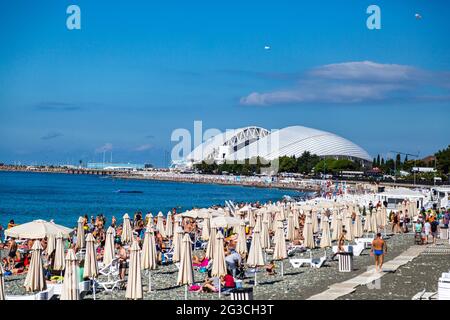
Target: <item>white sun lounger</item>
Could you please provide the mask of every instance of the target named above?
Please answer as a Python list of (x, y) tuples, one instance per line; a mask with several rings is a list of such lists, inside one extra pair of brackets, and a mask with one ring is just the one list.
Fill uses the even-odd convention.
[[(344, 245), (343, 247), (345, 252), (352, 252), (354, 256), (360, 256), (365, 247), (364, 243), (359, 243), (356, 245)], [(337, 253), (338, 251), (338, 246), (336, 245), (332, 247), (333, 253)]]
[(8, 295), (6, 296), (6, 300), (50, 300), (54, 295), (54, 290), (53, 286), (47, 286), (49, 287), (45, 290), (41, 291), (34, 294), (26, 295)]

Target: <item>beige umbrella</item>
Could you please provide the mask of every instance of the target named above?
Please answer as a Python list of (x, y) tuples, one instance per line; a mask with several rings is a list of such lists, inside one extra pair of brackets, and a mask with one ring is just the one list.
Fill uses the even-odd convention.
[(263, 254), (260, 242), (260, 231), (258, 227), (255, 227), (252, 239), (248, 257), (247, 262), (248, 266), (256, 268), (255, 273), (255, 277), (254, 284), (256, 287), (257, 283), (256, 279), (257, 277), (257, 267), (265, 265), (264, 260)]
[(126, 212), (123, 217), (123, 222), (121, 238), (121, 242), (124, 244), (126, 244), (131, 243), (132, 239), (132, 229), (129, 215)]
[(35, 220), (30, 222), (19, 225), (6, 230), (4, 232), (6, 236), (14, 238), (29, 239), (42, 239), (51, 235), (55, 236), (61, 232), (64, 238), (69, 238), (73, 230), (69, 228), (49, 222), (42, 220)]
[(81, 249), (85, 247), (85, 240), (84, 223), (84, 219), (83, 217), (79, 217), (77, 225), (77, 236), (76, 247), (79, 249)]
[(219, 217), (216, 217), (212, 218), (210, 223), (211, 227), (218, 228), (232, 228), (237, 227), (241, 224), (241, 219), (236, 218), (228, 216), (223, 216)]
[(376, 225), (378, 226), (382, 226), (382, 212), (381, 208), (377, 208), (376, 213)]
[(211, 275), (214, 277), (219, 277), (219, 299), (221, 295), (220, 281), (220, 277), (225, 275), (227, 274), (227, 270), (225, 261), (224, 244), (224, 238), (223, 234), (219, 231), (216, 236), (216, 239), (214, 257), (212, 263), (212, 268)]
[[(337, 215), (338, 215), (336, 211), (337, 210), (333, 210), (331, 216), (331, 228), (330, 228), (333, 232), (333, 234), (336, 229), (337, 231)], [(332, 239), (334, 240), (333, 236)]]
[(210, 219), (209, 217), (205, 217), (203, 221), (202, 228), (201, 239), (205, 241), (208, 241), (210, 237), (210, 231), (211, 227), (210, 223)]
[(313, 210), (311, 218), (312, 224), (312, 230), (313, 234), (319, 232), (319, 228), (317, 212), (316, 210)]
[(329, 225), (329, 220), (327, 216), (323, 215), (321, 220), (322, 228), (322, 235), (320, 243), (320, 247), (323, 248), (331, 247), (331, 235)]
[(44, 276), (44, 272), (43, 264), (41, 256), (41, 253), (43, 249), (41, 245), (39, 240), (35, 240), (31, 249), (32, 253), (31, 260), (29, 268), (27, 275), (25, 279), (24, 285), (27, 292), (31, 291), (32, 292), (46, 290), (46, 282)]
[(148, 228), (148, 227), (152, 228), (154, 226), (153, 219), (153, 215), (152, 213), (148, 213), (146, 216), (147, 220), (148, 219), (146, 227)]
[(267, 210), (266, 209), (263, 215), (263, 223), (266, 222), (267, 222), (268, 226), (268, 230), (272, 230), (273, 228), (272, 223), (273, 225), (272, 217), (272, 213)]
[(373, 233), (377, 233), (378, 228), (376, 216), (376, 213), (375, 212), (371, 214), (371, 230)]
[(114, 228), (110, 226), (107, 230), (105, 239), (105, 243), (103, 257), (103, 262), (104, 266), (106, 266), (110, 264), (114, 259), (115, 258), (114, 239), (115, 232)]
[(94, 301), (96, 298), (96, 288), (95, 279), (98, 275), (98, 265), (97, 261), (95, 248), (94, 244), (95, 240), (92, 234), (93, 233), (89, 233), (86, 238), (86, 252), (84, 265), (83, 278), (87, 278), (92, 279), (93, 283), (93, 295)]
[(353, 233), (355, 238), (359, 238), (363, 236), (363, 228), (361, 219), (361, 215), (359, 211), (356, 214), (355, 220), (354, 222)]
[[(142, 251), (141, 252), (141, 267), (143, 270), (147, 270), (149, 278), (148, 292), (151, 292), (151, 270), (155, 270), (157, 268), (156, 259), (156, 248), (154, 234), (153, 230), (147, 227), (145, 234)], [(177, 239), (177, 234), (175, 234), (174, 241), (176, 237)]]
[(287, 220), (287, 239), (290, 241), (294, 241), (295, 235), (295, 226), (294, 217), (293, 213), (290, 213)]
[(296, 209), (292, 211), (293, 213), (294, 228), (296, 229), (300, 229), (299, 218), (299, 211)]
[(262, 223), (262, 229), (260, 234), (261, 236), (261, 246), (263, 250), (266, 250), (270, 248), (270, 237), (268, 227), (268, 223), (267, 221)]
[(179, 226), (176, 230), (175, 235), (173, 241), (173, 254), (172, 261), (174, 262), (178, 262), (181, 260), (181, 256), (182, 242), (184, 232), (182, 228), (180, 227)]
[(261, 232), (262, 228), (262, 213), (258, 211), (256, 215), (255, 229), (256, 228), (258, 228)]
[(60, 300), (80, 300), (79, 291), (79, 280), (77, 264), (78, 266), (78, 260), (73, 249), (69, 249), (66, 256), (66, 267), (64, 275), (64, 279), (61, 293)]
[(61, 233), (59, 233), (56, 237), (55, 255), (54, 257), (53, 266), (53, 270), (57, 271), (61, 271), (65, 269), (65, 260), (64, 249), (63, 238)]
[(180, 266), (177, 279), (177, 285), (185, 285), (185, 298), (187, 301), (187, 289), (188, 285), (194, 283), (194, 277), (192, 263), (192, 243), (189, 234), (186, 233), (183, 238), (182, 243), (181, 257)]
[(366, 232), (371, 232), (372, 228), (371, 225), (371, 218), (370, 213), (367, 212), (365, 218), (365, 220), (363, 230)]
[(56, 242), (55, 235), (51, 234), (47, 237), (47, 246), (45, 251), (48, 257), (49, 256), (54, 252), (56, 246)]
[(249, 225), (252, 229), (253, 228), (255, 227), (255, 216), (254, 211), (251, 207), (247, 212), (248, 212), (248, 215)]
[(313, 231), (313, 223), (311, 218), (308, 214), (305, 220), (305, 223), (303, 231), (304, 242), (304, 246), (308, 248), (313, 249), (315, 248), (314, 236)]
[(159, 212), (157, 216), (157, 226), (156, 226), (158, 230), (163, 238), (166, 238), (166, 235), (164, 225), (164, 221), (163, 223), (164, 217), (162, 212)]
[(169, 211), (167, 215), (166, 224), (165, 233), (168, 238), (172, 237), (174, 233), (173, 232), (173, 224), (172, 213)]
[(130, 299), (137, 300), (143, 298), (143, 294), (141, 274), (141, 261), (140, 248), (138, 242), (134, 240), (130, 249), (129, 270), (127, 282), (127, 286), (125, 296), (125, 298)]
[(0, 300), (6, 300), (5, 288), (4, 281), (4, 273), (2, 265), (0, 263)]
[(284, 271), (283, 260), (287, 258), (287, 254), (286, 243), (284, 232), (284, 227), (282, 221), (276, 221), (275, 225), (276, 225), (275, 237), (274, 242), (275, 240), (275, 245), (273, 255), (273, 259), (281, 261), (281, 276), (284, 276)]
[(340, 213), (336, 213), (338, 214), (335, 214), (335, 218), (336, 222), (335, 226), (337, 226), (333, 229), (332, 236), (332, 240), (338, 240), (341, 234), (342, 230), (342, 216)]
[(215, 240), (217, 232), (217, 229), (214, 227), (212, 227), (210, 233), (210, 239), (209, 239), (205, 255), (206, 258), (211, 259), (212, 259), (214, 254)]
[(350, 241), (350, 242), (354, 240), (352, 218), (350, 212), (347, 212), (345, 218), (344, 222), (345, 230), (347, 231), (346, 236), (345, 235), (346, 240)]
[(247, 252), (247, 245), (245, 227), (245, 223), (242, 221), (239, 227), (238, 231), (238, 235), (236, 247), (236, 251), (240, 254), (246, 254)]

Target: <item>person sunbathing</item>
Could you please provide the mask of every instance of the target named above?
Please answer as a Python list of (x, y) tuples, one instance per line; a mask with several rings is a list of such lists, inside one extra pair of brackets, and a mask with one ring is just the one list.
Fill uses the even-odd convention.
[(218, 292), (218, 288), (215, 287), (213, 283), (212, 279), (208, 278), (205, 278), (204, 284), (202, 286), (202, 292), (208, 293), (213, 292)]
[(270, 275), (274, 275), (276, 274), (275, 269), (275, 265), (273, 260), (272, 260), (265, 266), (267, 274)]

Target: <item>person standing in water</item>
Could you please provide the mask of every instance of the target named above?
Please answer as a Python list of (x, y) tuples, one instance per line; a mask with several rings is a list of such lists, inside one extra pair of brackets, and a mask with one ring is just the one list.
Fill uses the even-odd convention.
[(375, 271), (377, 272), (381, 272), (384, 258), (384, 256), (387, 252), (387, 247), (386, 243), (381, 237), (381, 233), (377, 233), (376, 238), (373, 240), (371, 248), (371, 255), (373, 255), (375, 259)]

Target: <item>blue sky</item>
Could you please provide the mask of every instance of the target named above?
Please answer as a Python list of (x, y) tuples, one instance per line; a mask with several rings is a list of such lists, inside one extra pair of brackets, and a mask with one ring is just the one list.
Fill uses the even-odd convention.
[[(386, 155), (392, 149), (426, 156), (450, 144), (450, 53), (448, 3), (436, 0), (380, 1), (351, 0), (345, 1), (175, 1), (168, 2), (130, 1), (41, 0), (36, 1), (17, 0), (0, 5), (0, 162), (55, 163), (102, 160), (102, 150), (112, 150), (114, 161), (149, 162), (159, 166), (164, 164), (164, 150), (170, 151), (175, 144), (169, 139), (175, 128), (193, 129), (194, 120), (203, 120), (203, 129), (216, 128), (223, 130), (250, 125), (274, 129), (292, 125), (303, 125), (333, 132), (357, 143), (374, 156), (379, 153)], [(80, 5), (82, 30), (66, 29), (66, 8), (71, 4)], [(381, 7), (381, 30), (368, 30), (366, 9), (372, 3)], [(421, 13), (422, 19), (415, 19), (415, 13)], [(271, 50), (264, 50), (264, 45), (270, 45)]]

